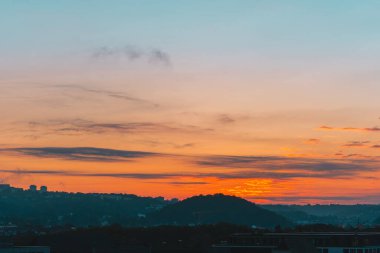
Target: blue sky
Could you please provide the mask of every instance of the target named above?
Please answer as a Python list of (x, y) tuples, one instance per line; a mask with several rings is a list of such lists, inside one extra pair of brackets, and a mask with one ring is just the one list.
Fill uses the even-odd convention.
[(360, 2), (356, 1), (273, 1), (98, 1), (2, 1), (0, 30), (2, 39), (1, 45), (9, 54), (21, 57), (32, 52), (44, 55), (82, 50), (101, 45), (122, 45), (129, 43), (149, 47), (163, 47), (179, 55), (204, 54), (217, 58), (222, 52), (225, 61), (249, 60), (244, 57), (257, 55), (270, 57), (311, 59), (319, 55), (339, 58), (349, 56), (353, 57), (368, 54), (368, 50), (379, 52), (378, 44), (379, 36), (377, 29), (380, 19), (376, 10), (380, 7), (377, 1)]

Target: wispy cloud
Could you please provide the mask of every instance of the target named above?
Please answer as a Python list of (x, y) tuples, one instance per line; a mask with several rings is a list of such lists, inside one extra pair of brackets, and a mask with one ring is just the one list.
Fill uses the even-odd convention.
[(355, 131), (372, 132), (380, 132), (380, 127), (370, 127), (366, 128), (348, 127), (334, 127), (323, 125), (318, 128), (319, 130), (334, 131)]
[(0, 169), (0, 173), (7, 173), (21, 175), (31, 175), (35, 174), (46, 175), (67, 176), (84, 177), (106, 177), (144, 180), (149, 179), (171, 179), (177, 181), (170, 181), (169, 184), (205, 184), (204, 182), (194, 183), (182, 182), (178, 180), (185, 178), (198, 180), (202, 179), (206, 180), (212, 178), (221, 180), (234, 179), (271, 179), (284, 180), (298, 178), (321, 178), (348, 179), (358, 176), (358, 171), (345, 171), (341, 170), (337, 171), (327, 171), (316, 172), (304, 170), (304, 171), (283, 172), (279, 171), (269, 171), (241, 170), (240, 169), (233, 171), (226, 172), (182, 173), (108, 173), (106, 172), (102, 173), (98, 172), (94, 173), (77, 171), (51, 170), (24, 170), (20, 169), (16, 170), (10, 170)]
[(236, 168), (243, 168), (252, 167), (252, 165), (265, 163), (270, 162), (270, 163), (280, 161), (287, 161), (288, 159), (287, 157), (269, 156), (234, 156), (217, 155), (213, 156), (208, 156), (202, 157), (196, 161), (197, 164), (203, 166), (219, 167)]
[(227, 114), (221, 114), (217, 116), (217, 121), (222, 124), (227, 124), (234, 123), (236, 120), (231, 116)]
[(209, 184), (208, 182), (198, 181), (172, 181), (168, 182), (164, 182), (165, 184), (178, 185), (204, 185)]
[[(379, 170), (380, 161), (377, 158), (372, 160), (354, 157), (345, 157), (345, 159), (322, 159), (295, 157), (267, 156), (191, 156), (171, 154), (137, 151), (106, 149), (83, 147), (73, 147), (69, 148), (57, 147), (27, 148), (19, 148), (1, 149), (0, 152), (16, 155), (24, 155), (42, 158), (53, 158), (69, 160), (106, 162), (125, 161), (130, 161), (134, 159), (158, 156), (162, 156), (179, 159), (186, 163), (196, 164), (203, 172), (185, 173), (150, 173), (146, 174), (136, 173), (76, 173), (68, 172), (68, 175), (75, 176), (108, 177), (133, 178), (177, 178), (181, 177), (198, 178), (237, 179), (269, 178), (276, 179), (309, 178), (325, 178), (346, 179), (360, 176), (364, 172), (373, 172)], [(212, 168), (217, 168), (223, 170), (222, 172), (213, 172)], [(30, 173), (49, 173), (49, 171), (39, 171)]]
[(141, 179), (141, 180), (148, 179), (164, 179), (180, 177), (183, 175), (175, 173), (92, 173), (75, 171), (63, 170), (28, 170), (22, 169), (12, 170), (0, 169), (0, 173), (7, 173), (21, 175), (31, 175), (35, 174), (46, 175), (71, 176), (80, 177), (107, 177), (120, 178)]
[[(214, 130), (210, 128), (204, 128), (192, 125), (183, 125), (166, 123), (148, 122), (99, 122), (81, 119), (56, 119), (58, 120), (35, 121), (31, 121), (27, 123), (28, 130), (36, 134), (36, 132), (41, 131), (45, 134), (71, 135), (92, 134), (115, 134), (146, 133), (157, 133), (161, 132), (170, 133), (212, 133)], [(192, 143), (188, 143), (185, 147), (192, 145)]]
[(98, 48), (94, 49), (91, 55), (94, 58), (101, 58), (99, 59), (110, 57), (121, 56), (126, 58), (132, 61), (141, 58), (143, 54), (143, 52), (139, 49), (133, 46), (127, 46), (119, 48), (114, 48), (103, 46)]
[(126, 60), (132, 62), (140, 60), (144, 60), (150, 63), (155, 64), (159, 64), (167, 66), (171, 65), (171, 59), (168, 53), (160, 49), (155, 48), (148, 50), (140, 48), (136, 46), (128, 45), (122, 47), (109, 47), (105, 46), (94, 49), (91, 55), (92, 58), (97, 60), (110, 59), (110, 58), (115, 59), (119, 59)]
[(357, 159), (359, 161), (364, 159), (369, 162), (370, 161), (378, 161), (379, 157), (367, 155), (356, 153), (352, 153), (346, 154), (339, 152), (341, 153), (336, 153), (335, 155), (345, 159)]
[(151, 62), (156, 63), (160, 63), (168, 66), (169, 65), (171, 64), (171, 60), (169, 54), (159, 49), (154, 49), (148, 52), (148, 56)]
[[(199, 166), (223, 168), (230, 168), (233, 172), (226, 173), (226, 177), (243, 177), (262, 178), (294, 178), (299, 177), (328, 178), (348, 178), (362, 173), (363, 172), (369, 172), (378, 170), (379, 160), (347, 159), (324, 159), (293, 157), (269, 156), (210, 156), (208, 157), (200, 157), (195, 163)], [(233, 170), (238, 170), (237, 174)]]
[(71, 84), (58, 84), (60, 85), (55, 85), (43, 86), (49, 88), (59, 89), (66, 92), (69, 91), (75, 91), (76, 96), (78, 92), (91, 94), (95, 94), (112, 98), (126, 101), (140, 104), (141, 105), (156, 107), (159, 107), (159, 104), (150, 101), (134, 96), (128, 94), (123, 92), (118, 91), (114, 91), (102, 89), (95, 88), (81, 85)]
[[(360, 156), (352, 154), (348, 155), (341, 154), (338, 158), (321, 158), (299, 157), (275, 156), (242, 156), (222, 155), (202, 156), (180, 155), (162, 153), (126, 150), (108, 149), (92, 147), (20, 147), (16, 148), (7, 148), (0, 149), (1, 153), (19, 156), (32, 156), (42, 158), (53, 158), (66, 160), (108, 162), (123, 161), (131, 161), (135, 159), (143, 159), (149, 157), (165, 157), (169, 159), (179, 159), (186, 164), (192, 164), (203, 171), (191, 173), (155, 173), (151, 174), (129, 173), (114, 174), (104, 173), (77, 173), (69, 175), (100, 177), (145, 178), (175, 178), (184, 177), (195, 178), (238, 179), (267, 178), (280, 179), (305, 178), (328, 178), (345, 179), (359, 177), (367, 172), (373, 172), (379, 170), (380, 161), (379, 157)], [(89, 128), (95, 128), (90, 131), (103, 131), (103, 128), (113, 127), (118, 131), (125, 131), (125, 125), (104, 125), (94, 124)], [(72, 129), (61, 131), (74, 131)]]
[(368, 143), (369, 145), (370, 141), (351, 141), (351, 142), (344, 144), (343, 147), (368, 147)]
[(379, 200), (380, 199), (377, 195), (377, 199), (375, 196), (364, 196), (360, 195), (362, 196), (258, 196), (246, 197), (247, 199), (254, 200), (265, 200), (283, 203), (292, 202), (290, 203), (298, 202), (319, 201), (323, 201), (332, 202), (336, 203), (337, 201), (342, 202), (349, 201), (347, 202), (356, 201), (360, 202), (364, 199), (375, 199)]
[(7, 153), (23, 155), (46, 158), (56, 158), (68, 160), (87, 161), (107, 162), (122, 161), (127, 161), (138, 158), (154, 156), (160, 154), (156, 153), (139, 151), (120, 150), (88, 147), (49, 147), (31, 148), (23, 147), (25, 148), (20, 148), (0, 149), (0, 152)]
[(318, 144), (322, 141), (319, 140), (321, 139), (311, 138), (304, 141), (305, 144), (309, 144), (313, 145)]
[(197, 144), (193, 143), (187, 143), (183, 144), (173, 144), (174, 147), (178, 149), (190, 148), (195, 146)]

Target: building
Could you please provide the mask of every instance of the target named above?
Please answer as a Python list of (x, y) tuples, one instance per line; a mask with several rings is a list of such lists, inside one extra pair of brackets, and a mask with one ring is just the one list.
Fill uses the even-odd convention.
[(0, 253), (50, 253), (50, 248), (46, 246), (4, 246), (6, 245), (2, 246), (0, 244)]
[(380, 233), (372, 232), (329, 232), (321, 233), (312, 232), (308, 233), (275, 233), (253, 234), (236, 234), (232, 236), (228, 242), (227, 242), (212, 246), (212, 252), (217, 253), (302, 253), (380, 253)]

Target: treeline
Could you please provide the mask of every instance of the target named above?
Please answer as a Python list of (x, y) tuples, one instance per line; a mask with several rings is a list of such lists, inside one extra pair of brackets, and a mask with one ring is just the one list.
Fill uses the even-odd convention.
[(115, 224), (131, 227), (167, 225), (190, 225), (213, 224), (224, 222), (234, 224), (258, 227), (290, 226), (294, 225), (282, 216), (254, 204), (241, 198), (221, 194), (196, 196), (180, 201), (170, 201), (160, 198), (139, 197), (134, 195), (110, 194), (93, 194), (31, 191), (0, 192), (0, 223), (5, 224), (11, 223), (24, 227), (45, 227), (68, 226), (79, 227), (104, 226)]
[(139, 216), (142, 217), (151, 212), (158, 210), (172, 202), (163, 198), (141, 197), (135, 195), (119, 194), (93, 194), (54, 192), (24, 191), (10, 191), (0, 191), (0, 225), (12, 223), (21, 226), (49, 226), (69, 225), (81, 227), (96, 226), (104, 226), (116, 223), (123, 225), (133, 225), (137, 221)]

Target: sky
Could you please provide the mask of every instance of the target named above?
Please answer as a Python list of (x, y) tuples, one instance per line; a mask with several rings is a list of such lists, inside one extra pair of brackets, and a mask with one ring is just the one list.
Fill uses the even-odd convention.
[(124, 193), (180, 199), (199, 194), (223, 193), (239, 196), (257, 203), (340, 203), (344, 204), (367, 203), (380, 203), (380, 99), (380, 30), (379, 1), (324, 0), (320, 1), (202, 0), (187, 1), (177, 0), (156, 1), (152, 0), (94, 0), (88, 1), (2, 0), (0, 8), (0, 182), (26, 188), (31, 184), (46, 185), (53, 191)]

